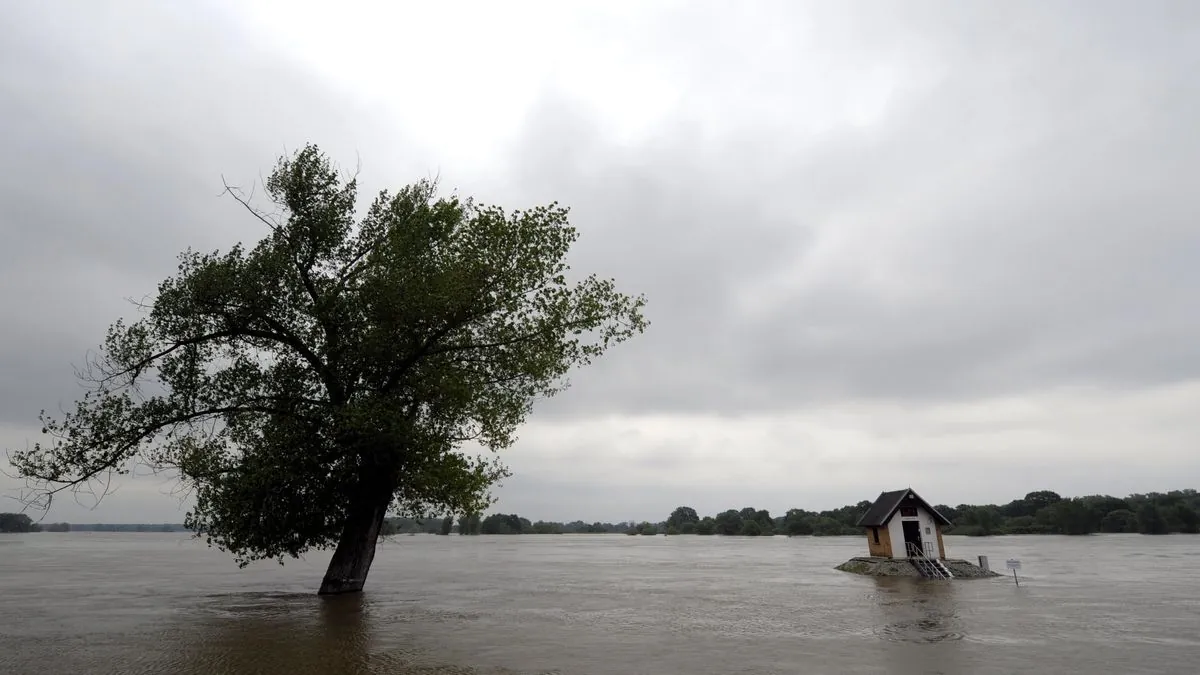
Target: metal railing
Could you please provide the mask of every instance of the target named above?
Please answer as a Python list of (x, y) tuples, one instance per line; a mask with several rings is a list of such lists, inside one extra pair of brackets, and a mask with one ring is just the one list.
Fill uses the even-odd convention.
[(907, 551), (910, 559), (912, 559), (919, 570), (925, 572), (928, 577), (940, 579), (949, 579), (950, 575), (949, 570), (944, 567), (940, 562), (927, 556), (922, 548), (911, 542), (906, 542)]

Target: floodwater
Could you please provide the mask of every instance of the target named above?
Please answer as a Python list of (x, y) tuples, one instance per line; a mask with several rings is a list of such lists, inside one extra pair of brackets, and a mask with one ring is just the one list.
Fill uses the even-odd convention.
[(947, 537), (948, 554), (972, 560), (984, 553), (1000, 569), (1009, 557), (1022, 559), (1019, 588), (1011, 578), (941, 582), (866, 578), (835, 571), (831, 567), (866, 550), (862, 538), (631, 537), (619, 535), (480, 537), (401, 536), (382, 543), (365, 594), (326, 599), (315, 596), (327, 555), (239, 570), (230, 557), (182, 534), (43, 533), (0, 536), (0, 674), (41, 674), (400, 673), (723, 674), (812, 673), (846, 674), (1193, 673), (1200, 658), (1200, 536), (1107, 535), (1075, 538), (1040, 536), (975, 539)]

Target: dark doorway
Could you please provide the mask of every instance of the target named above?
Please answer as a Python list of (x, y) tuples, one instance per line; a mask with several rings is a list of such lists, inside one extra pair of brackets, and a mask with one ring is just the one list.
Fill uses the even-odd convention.
[(910, 557), (914, 556), (911, 551), (909, 545), (915, 546), (919, 551), (924, 552), (921, 536), (921, 529), (919, 521), (903, 521), (902, 524), (904, 537), (906, 545), (905, 548), (905, 556)]

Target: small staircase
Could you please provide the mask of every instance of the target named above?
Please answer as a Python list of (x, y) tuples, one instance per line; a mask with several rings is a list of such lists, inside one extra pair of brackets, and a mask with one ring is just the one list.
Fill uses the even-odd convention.
[(954, 576), (941, 560), (927, 556), (919, 547), (912, 543), (905, 543), (908, 550), (909, 560), (919, 572), (922, 577), (930, 579), (950, 579)]

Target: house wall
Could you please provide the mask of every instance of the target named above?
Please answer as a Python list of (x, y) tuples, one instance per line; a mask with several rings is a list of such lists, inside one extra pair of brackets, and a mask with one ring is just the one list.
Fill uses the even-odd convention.
[[(888, 527), (881, 527), (875, 528), (867, 527), (866, 533), (869, 551), (869, 555), (881, 557), (893, 557), (891, 539), (890, 533)], [(879, 543), (875, 544), (873, 530), (878, 529), (879, 539)]]
[(937, 528), (937, 540), (939, 555), (940, 559), (945, 559), (946, 555), (944, 543), (940, 524)]
[(917, 519), (920, 524), (922, 540), (925, 555), (929, 557), (939, 557), (937, 536), (938, 532), (938, 525), (931, 513), (918, 505), (917, 510)]
[(917, 517), (901, 517), (899, 510), (895, 512), (889, 522), (887, 527), (892, 548), (891, 557), (902, 558), (907, 556), (907, 551), (902, 522), (907, 521), (917, 521), (921, 528), (923, 545), (925, 554), (930, 557), (944, 557), (944, 545), (941, 538), (940, 528), (930, 512), (921, 506), (917, 506)]
[(907, 556), (903, 529), (901, 524), (902, 520), (897, 511), (891, 518), (888, 523), (887, 528), (890, 534), (890, 541), (892, 545), (892, 553), (891, 557), (898, 558), (903, 558)]

